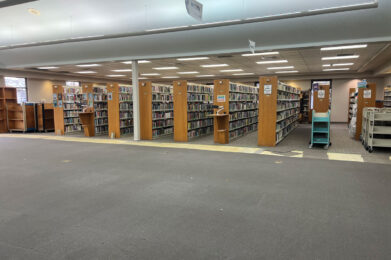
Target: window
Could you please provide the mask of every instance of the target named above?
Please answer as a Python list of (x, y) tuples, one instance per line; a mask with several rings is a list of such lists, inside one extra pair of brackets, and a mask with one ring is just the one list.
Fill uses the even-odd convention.
[(66, 81), (66, 86), (73, 87), (79, 87), (80, 86), (80, 82), (76, 81)]
[(27, 102), (27, 89), (26, 78), (7, 77), (5, 77), (5, 86), (17, 88), (17, 102), (20, 104), (24, 102)]

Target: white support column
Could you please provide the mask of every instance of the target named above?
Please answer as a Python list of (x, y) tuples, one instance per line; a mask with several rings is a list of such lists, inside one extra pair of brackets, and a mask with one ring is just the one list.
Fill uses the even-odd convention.
[(132, 65), (132, 75), (133, 95), (133, 114), (134, 134), (134, 140), (139, 142), (140, 138), (140, 121), (139, 100), (139, 90), (138, 69), (138, 62), (137, 60), (133, 60)]

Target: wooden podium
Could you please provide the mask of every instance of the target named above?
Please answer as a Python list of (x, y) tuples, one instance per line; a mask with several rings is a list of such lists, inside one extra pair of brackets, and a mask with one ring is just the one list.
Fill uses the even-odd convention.
[(86, 137), (91, 137), (95, 136), (95, 126), (94, 121), (95, 119), (94, 112), (92, 108), (89, 108), (85, 111), (87, 112), (83, 112), (79, 113), (80, 120), (82, 125), (84, 129), (84, 133)]
[(209, 116), (214, 118), (214, 142), (217, 143), (224, 144), (228, 144), (229, 142), (229, 114), (213, 114)]

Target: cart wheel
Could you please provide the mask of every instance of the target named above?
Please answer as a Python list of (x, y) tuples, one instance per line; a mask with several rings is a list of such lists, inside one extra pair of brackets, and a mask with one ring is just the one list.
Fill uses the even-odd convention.
[(330, 146), (333, 144), (330, 142), (329, 145)]
[(311, 144), (310, 143), (309, 148), (312, 149), (313, 145)]
[(373, 147), (369, 147), (368, 152), (371, 153), (373, 152)]
[(325, 145), (324, 148), (325, 149), (327, 150), (329, 147), (329, 145)]

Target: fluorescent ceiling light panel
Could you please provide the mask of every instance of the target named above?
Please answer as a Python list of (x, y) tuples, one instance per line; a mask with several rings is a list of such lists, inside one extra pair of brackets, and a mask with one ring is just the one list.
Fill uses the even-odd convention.
[(244, 70), (242, 69), (230, 69), (226, 70), (220, 70), (220, 72), (239, 72)]
[(201, 67), (207, 68), (222, 67), (226, 67), (230, 65), (227, 64), (209, 64), (205, 65), (201, 65)]
[(121, 62), (124, 64), (132, 64), (132, 61), (123, 61), (125, 62)]
[(98, 72), (92, 71), (80, 71), (75, 73), (84, 74), (93, 74)]
[(131, 69), (115, 69), (117, 70), (112, 70), (110, 71), (117, 72), (130, 72), (133, 70)]
[(179, 76), (166, 76), (161, 78), (166, 79), (170, 79), (175, 78), (179, 78)]
[(216, 75), (196, 75), (196, 77), (213, 77)]
[(295, 67), (293, 66), (284, 66), (282, 67), (270, 67), (266, 69), (270, 70), (274, 70), (287, 69), (292, 69)]
[(190, 71), (186, 72), (176, 72), (179, 74), (197, 74), (200, 72), (196, 71)]
[(139, 60), (138, 63), (140, 64), (151, 63), (151, 61), (147, 60)]
[(258, 64), (277, 64), (284, 63), (288, 63), (288, 60), (274, 60), (270, 61), (263, 61), (255, 62)]
[(192, 57), (190, 58), (179, 58), (176, 60), (181, 61), (189, 61), (202, 60), (206, 60), (210, 58), (208, 57)]
[(160, 74), (158, 73), (143, 73), (140, 75), (145, 76), (160, 76)]
[(173, 27), (159, 28), (146, 30), (146, 32), (160, 31), (164, 30), (168, 30), (177, 29), (189, 27), (190, 26), (184, 25), (186, 26), (177, 26)]
[(331, 67), (331, 64), (324, 64), (321, 66), (326, 67)]
[(270, 52), (254, 53), (255, 54), (251, 53), (244, 54), (240, 55), (246, 57), (251, 56), (260, 56), (273, 55), (277, 55), (280, 53), (276, 51), (274, 52)]
[(300, 71), (294, 70), (290, 71), (276, 71), (275, 73), (279, 74), (290, 73), (297, 73)]
[(170, 67), (156, 67), (152, 69), (159, 70), (174, 70), (179, 68), (177, 67), (174, 66)]
[(326, 57), (322, 57), (322, 60), (332, 60), (347, 59), (355, 59), (359, 58), (359, 55), (348, 55), (344, 56), (336, 56)]
[(49, 66), (45, 67), (38, 67), (38, 69), (47, 70), (54, 69), (58, 69), (59, 67), (52, 66)]
[(355, 64), (353, 63), (337, 63), (332, 65), (333, 67), (338, 66), (351, 66)]
[(250, 75), (254, 75), (254, 73), (236, 73), (232, 75), (237, 76), (241, 76)]
[(346, 71), (351, 69), (349, 68), (336, 68), (332, 69), (323, 69), (323, 71)]
[(125, 75), (105, 75), (108, 77), (125, 77)]
[(99, 64), (80, 64), (75, 66), (82, 67), (98, 67), (102, 65)]
[(341, 46), (325, 47), (321, 48), (321, 51), (325, 51), (340, 50), (352, 49), (365, 48), (367, 47), (367, 44), (362, 44), (358, 45), (351, 45)]

